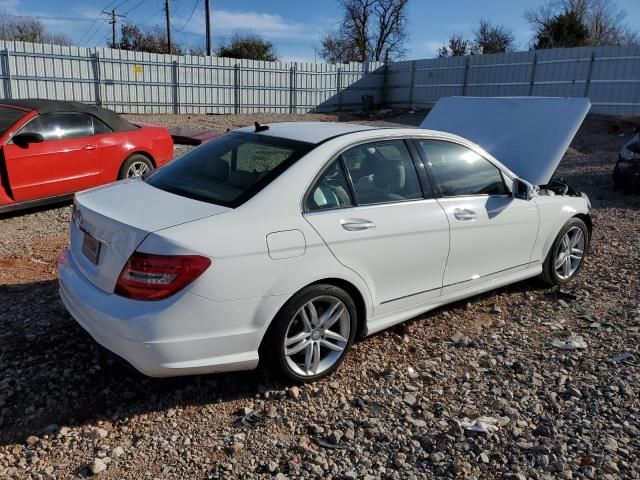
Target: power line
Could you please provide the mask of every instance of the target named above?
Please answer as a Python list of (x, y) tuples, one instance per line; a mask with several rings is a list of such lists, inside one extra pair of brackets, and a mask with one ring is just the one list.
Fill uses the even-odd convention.
[(132, 12), (132, 11), (136, 9), (143, 4), (149, 0), (142, 0), (134, 6), (132, 8), (125, 12), (125, 16)]
[(68, 17), (56, 16), (36, 15), (38, 16), (32, 15), (20, 15), (6, 14), (2, 13), (0, 16), (16, 18), (23, 18), (53, 20), (76, 21), (94, 21), (90, 18), (78, 17)]
[[(95, 18), (93, 22), (87, 30), (83, 35), (80, 40), (79, 43), (81, 43), (93, 28), (96, 24), (100, 18), (101, 12), (95, 17)], [(101, 10), (105, 10), (112, 6), (118, 0), (112, 0)], [(91, 38), (95, 35), (95, 31), (94, 33)], [(87, 44), (89, 41), (91, 40), (87, 40)]]
[[(200, 0), (196, 0), (194, 4), (193, 8), (190, 15), (186, 21), (182, 26), (182, 27), (175, 29), (177, 31), (182, 31), (188, 25), (194, 14), (198, 5)], [(142, 0), (145, 1), (147, 0)], [(208, 0), (204, 0), (206, 1)]]

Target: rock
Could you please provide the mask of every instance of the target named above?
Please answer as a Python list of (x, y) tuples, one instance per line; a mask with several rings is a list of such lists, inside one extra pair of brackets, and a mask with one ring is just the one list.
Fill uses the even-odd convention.
[(34, 436), (29, 436), (26, 440), (27, 445), (32, 446), (36, 445), (40, 440), (38, 437)]
[(293, 386), (287, 392), (289, 397), (294, 399), (298, 399), (300, 395), (300, 390), (297, 386)]
[(124, 449), (120, 446), (118, 446), (111, 450), (110, 455), (113, 458), (117, 458), (121, 457), (125, 453)]
[(467, 346), (471, 343), (470, 339), (460, 332), (459, 332), (455, 334), (449, 339), (452, 341), (454, 345), (459, 346)]
[(604, 472), (612, 474), (618, 474), (620, 471), (618, 466), (616, 462), (608, 460), (604, 463), (602, 468)]
[(406, 393), (403, 398), (403, 402), (408, 405), (411, 406), (415, 405), (417, 400), (415, 395), (412, 393)]
[(329, 441), (334, 444), (337, 445), (339, 444), (343, 436), (344, 435), (342, 431), (338, 430), (335, 430), (330, 433), (329, 437)]
[(105, 429), (101, 428), (97, 428), (90, 431), (89, 435), (88, 435), (90, 439), (94, 440), (98, 440), (106, 438), (108, 436), (108, 432)]
[(101, 459), (97, 458), (96, 457), (88, 466), (89, 471), (92, 475), (96, 475), (102, 472), (107, 469), (107, 465)]

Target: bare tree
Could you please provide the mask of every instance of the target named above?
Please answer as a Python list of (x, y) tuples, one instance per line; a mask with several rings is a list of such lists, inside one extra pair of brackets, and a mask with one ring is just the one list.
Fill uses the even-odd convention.
[(43, 23), (35, 17), (18, 16), (8, 15), (2, 12), (0, 15), (0, 40), (12, 40), (36, 43), (44, 43), (62, 45), (71, 45), (71, 40), (67, 35), (60, 33), (48, 33)]
[(339, 0), (343, 13), (343, 18), (336, 32), (328, 34), (321, 40), (321, 44), (317, 51), (321, 57), (328, 61), (334, 62), (361, 61), (376, 61), (391, 60), (403, 57), (406, 52), (405, 45), (408, 40), (407, 23), (407, 8), (408, 0)]
[(473, 53), (480, 54), (506, 53), (514, 50), (514, 37), (512, 32), (508, 28), (492, 23), (488, 20), (482, 19), (478, 27), (474, 32), (473, 49)]
[(469, 41), (464, 39), (461, 35), (457, 34), (453, 34), (450, 38), (447, 44), (441, 46), (438, 50), (438, 57), (462, 56), (471, 54), (471, 45)]
[[(532, 42), (532, 48), (550, 48), (566, 46), (598, 46), (611, 45), (616, 46), (638, 44), (640, 40), (638, 33), (625, 23), (627, 13), (618, 6), (615, 0), (553, 0), (536, 9), (526, 11), (524, 17), (533, 26), (535, 33)], [(586, 36), (582, 42), (581, 38), (583, 32), (579, 25), (583, 26)]]

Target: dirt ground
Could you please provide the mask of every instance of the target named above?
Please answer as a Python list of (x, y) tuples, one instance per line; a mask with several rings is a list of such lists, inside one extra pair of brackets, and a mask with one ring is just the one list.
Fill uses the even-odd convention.
[[(143, 377), (100, 349), (68, 315), (57, 297), (56, 255), (67, 243), (70, 207), (66, 205), (0, 217), (0, 478), (83, 478), (106, 466), (97, 476), (116, 479), (171, 478), (543, 478), (640, 478), (640, 375), (639, 362), (640, 310), (640, 196), (613, 191), (610, 176), (620, 148), (640, 120), (592, 115), (587, 119), (555, 174), (589, 195), (593, 204), (594, 232), (590, 254), (581, 276), (565, 288), (547, 288), (532, 279), (431, 312), (397, 327), (357, 342), (341, 369), (331, 378), (301, 388), (282, 384), (264, 371), (158, 380)], [(381, 120), (347, 115), (135, 116), (131, 118), (173, 126), (188, 125), (221, 131), (253, 123), (296, 120), (357, 121), (379, 124), (418, 125), (425, 113), (390, 115)], [(475, 434), (460, 427), (461, 420), (489, 416), (499, 419), (499, 430), (490, 434)], [(587, 349), (567, 352), (552, 348), (551, 341), (572, 334), (583, 336)], [(239, 422), (242, 413), (257, 410), (265, 420), (252, 428)], [(611, 360), (619, 353), (630, 353), (624, 360)]]

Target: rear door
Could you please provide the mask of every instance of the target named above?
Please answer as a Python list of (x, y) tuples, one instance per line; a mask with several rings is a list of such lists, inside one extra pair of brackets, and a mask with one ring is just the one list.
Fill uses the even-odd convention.
[(450, 226), (450, 251), (443, 279), (443, 295), (472, 287), (478, 284), (528, 268), (538, 229), (539, 217), (536, 202), (513, 198), (509, 185), (510, 181), (495, 164), (464, 145), (441, 140), (421, 139), (415, 142), (424, 156), (425, 165), (439, 196), (438, 201), (446, 212)]
[(18, 146), (9, 141), (3, 149), (10, 187), (15, 201), (20, 201), (62, 195), (89, 188), (97, 184), (100, 171), (95, 152), (96, 145), (92, 142), (93, 126), (90, 116), (82, 113), (55, 113), (35, 117), (17, 133), (33, 132), (41, 134), (45, 140), (40, 143), (32, 143), (25, 147)]
[(339, 261), (365, 279), (374, 299), (374, 315), (377, 316), (426, 301), (439, 295), (449, 244), (449, 225), (443, 210), (429, 192), (423, 192), (408, 145), (402, 140), (387, 140), (355, 146), (345, 152), (326, 169), (310, 192), (306, 201), (305, 218), (317, 231)]

